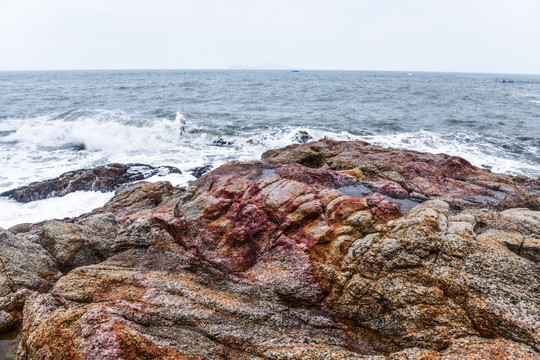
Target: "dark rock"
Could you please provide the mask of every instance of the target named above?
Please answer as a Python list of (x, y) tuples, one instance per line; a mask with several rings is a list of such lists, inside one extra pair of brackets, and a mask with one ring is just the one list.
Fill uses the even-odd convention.
[(308, 141), (313, 140), (312, 136), (307, 133), (306, 131), (302, 130), (296, 133), (293, 139), (293, 141), (301, 144), (307, 143)]
[(153, 167), (145, 164), (128, 164), (126, 165), (114, 163), (90, 169), (84, 169), (68, 172), (61, 175), (57, 178), (33, 183), (29, 185), (2, 193), (0, 196), (7, 196), (21, 202), (29, 202), (57, 196), (63, 196), (69, 193), (77, 191), (96, 191), (107, 192), (112, 191), (124, 184), (145, 179), (155, 175), (162, 176), (172, 173), (182, 173), (179, 169), (168, 166)]
[(77, 143), (79, 144), (74, 144), (73, 146), (73, 150), (78, 151), (82, 151), (87, 149), (86, 145), (83, 143)]
[(232, 141), (227, 141), (222, 138), (218, 138), (212, 142), (213, 145), (218, 146), (229, 146), (234, 144), (234, 142)]
[(206, 164), (208, 165), (205, 165), (188, 170), (194, 177), (199, 178), (212, 169), (213, 166), (210, 164)]

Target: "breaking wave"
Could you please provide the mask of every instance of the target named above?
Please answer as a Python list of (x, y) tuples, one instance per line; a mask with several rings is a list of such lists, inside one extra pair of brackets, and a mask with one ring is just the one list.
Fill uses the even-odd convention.
[(29, 182), (54, 177), (65, 171), (113, 162), (139, 162), (154, 165), (173, 165), (185, 171), (195, 167), (210, 164), (216, 167), (228, 161), (258, 159), (264, 151), (295, 143), (327, 138), (338, 140), (363, 140), (380, 146), (402, 148), (431, 152), (441, 152), (464, 157), (476, 165), (485, 167), (497, 172), (524, 173), (533, 176), (540, 175), (539, 164), (523, 162), (523, 158), (534, 158), (539, 156), (540, 140), (528, 137), (517, 143), (511, 138), (488, 139), (484, 136), (461, 131), (445, 133), (426, 131), (377, 134), (362, 132), (335, 131), (324, 127), (277, 126), (251, 130), (237, 129), (231, 124), (222, 124), (218, 131), (215, 125), (187, 119), (177, 111), (173, 117), (147, 117), (131, 115), (121, 111), (95, 110), (74, 110), (64, 113), (25, 119), (11, 119), (0, 122), (0, 161), (8, 167), (0, 176), (0, 191), (7, 187), (20, 186)]

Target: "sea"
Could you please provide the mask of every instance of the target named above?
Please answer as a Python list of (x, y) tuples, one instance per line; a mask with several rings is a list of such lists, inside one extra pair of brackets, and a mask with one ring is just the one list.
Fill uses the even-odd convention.
[[(189, 170), (206, 165), (216, 167), (233, 160), (247, 161), (258, 159), (264, 151), (311, 139), (362, 140), (385, 147), (402, 148), (461, 156), (476, 165), (496, 172), (540, 177), (540, 75), (407, 72), (251, 70), (104, 70), (100, 71), (58, 71), (0, 72), (0, 192), (57, 176), (71, 170), (93, 167), (113, 162), (176, 166), (184, 173), (152, 178), (151, 181), (168, 180), (175, 185), (185, 186), (195, 179)], [(76, 192), (61, 198), (53, 198), (22, 204), (0, 196), (0, 227), (7, 228), (19, 223), (75, 216), (101, 206), (112, 197), (114, 193)]]

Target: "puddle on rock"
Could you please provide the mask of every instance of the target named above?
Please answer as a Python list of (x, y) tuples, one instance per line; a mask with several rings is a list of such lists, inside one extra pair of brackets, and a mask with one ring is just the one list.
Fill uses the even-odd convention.
[[(375, 192), (373, 190), (364, 185), (358, 184), (360, 185), (351, 185), (338, 188), (337, 190), (341, 192), (346, 196), (354, 196), (365, 197), (370, 194)], [(399, 199), (383, 194), (386, 199), (398, 205), (399, 209), (402, 214), (406, 214), (415, 207), (421, 203), (408, 198), (406, 199)]]
[(373, 192), (371, 189), (363, 185), (358, 184), (360, 185), (351, 185), (338, 188), (337, 190), (344, 194), (346, 196), (355, 196), (364, 197), (369, 194)]
[(421, 203), (410, 199), (397, 199), (389, 196), (385, 196), (387, 199), (394, 203), (398, 205), (400, 209), (400, 212), (404, 214), (408, 214), (412, 209), (420, 204)]
[[(478, 184), (472, 181), (467, 181), (467, 182), (476, 186), (480, 187), (490, 193), (491, 195), (476, 195), (474, 200), (483, 204), (487, 204), (486, 203), (485, 201), (489, 200), (494, 201), (492, 200), (497, 200), (497, 197), (504, 197), (508, 195), (505, 191), (495, 190), (480, 184)], [(478, 199), (477, 201), (476, 199), (477, 197)]]
[(474, 195), (474, 201), (483, 205), (488, 205), (498, 200), (495, 197), (491, 196), (480, 195), (476, 195), (475, 197)]
[(274, 169), (266, 169), (262, 170), (262, 177), (267, 177), (272, 175), (276, 173), (276, 170)]
[(484, 188), (488, 191), (494, 196), (491, 197), (495, 197), (495, 195), (498, 195), (503, 196), (503, 197), (508, 195), (507, 193), (503, 191), (495, 190), (487, 188)]

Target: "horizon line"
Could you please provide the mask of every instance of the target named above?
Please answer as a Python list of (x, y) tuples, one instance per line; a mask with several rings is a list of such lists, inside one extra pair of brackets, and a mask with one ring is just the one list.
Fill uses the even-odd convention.
[(54, 69), (0, 69), (0, 72), (45, 72), (92, 71), (281, 71), (285, 72), (298, 71), (323, 71), (356, 72), (393, 72), (416, 73), (432, 73), (477, 74), (510, 75), (527, 75), (540, 76), (540, 73), (499, 72), (471, 71), (454, 71), (432, 70), (388, 70), (356, 69), (323, 69), (290, 68), (259, 68), (234, 68), (228, 67), (230, 68), (92, 68)]

